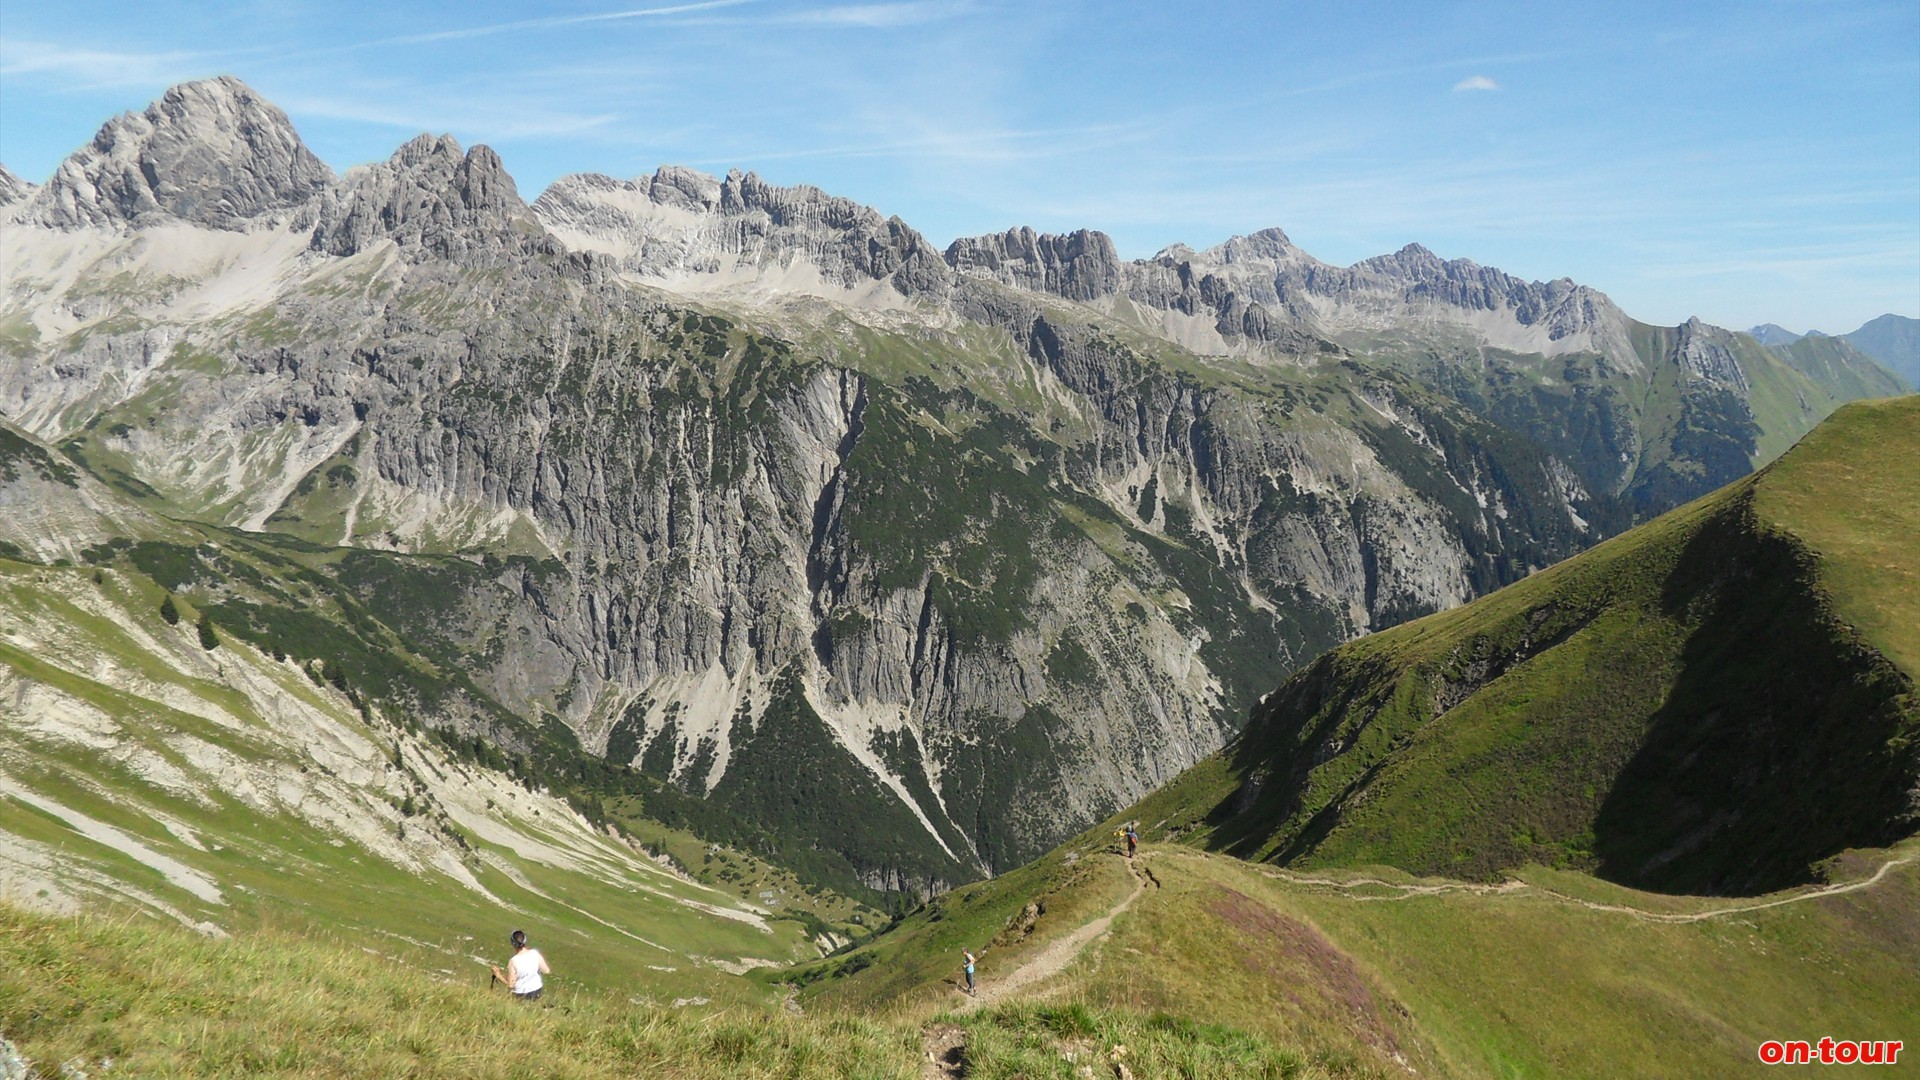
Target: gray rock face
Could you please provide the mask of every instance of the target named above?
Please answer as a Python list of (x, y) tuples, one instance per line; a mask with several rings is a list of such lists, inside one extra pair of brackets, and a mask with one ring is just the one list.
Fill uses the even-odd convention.
[(1433, 317), (1474, 327), (1498, 343), (1507, 338), (1548, 345), (1576, 339), (1585, 345), (1625, 320), (1604, 295), (1564, 279), (1548, 283), (1528, 282), (1466, 260), (1443, 261), (1419, 244), (1344, 268), (1319, 262), (1296, 247), (1278, 228), (1236, 238), (1200, 253), (1179, 244), (1144, 260), (1120, 263), (1105, 235), (1083, 231), (1058, 237), (1020, 228), (1001, 235), (957, 240), (946, 251), (947, 260), (960, 273), (989, 277), (1009, 285), (1087, 303), (1118, 294), (1145, 308), (1199, 319), (1213, 326), (1226, 352), (1249, 345), (1282, 344), (1288, 352), (1310, 347), (1318, 339)]
[(1695, 316), (1679, 327), (1676, 355), (1683, 368), (1696, 380), (1738, 388), (1742, 393), (1751, 389), (1747, 376), (1733, 355), (1731, 337), (1728, 331), (1704, 323)]
[(453, 137), (420, 135), (400, 148), (387, 162), (350, 173), (324, 203), (310, 243), (315, 252), (348, 257), (390, 238), (404, 249), (443, 259), (461, 258), (482, 253), (511, 256), (558, 250), (528, 212), (496, 152), (481, 145), (464, 154)]
[(682, 168), (663, 168), (653, 176), (623, 182), (599, 175), (575, 175), (558, 180), (533, 205), (541, 220), (572, 246), (608, 251), (631, 273), (664, 278), (726, 273), (739, 266), (760, 270), (813, 270), (826, 282), (844, 290), (881, 282), (905, 298), (942, 293), (951, 277), (944, 262), (927, 240), (896, 217), (886, 218), (870, 208), (808, 186), (778, 187), (750, 173), (730, 172), (724, 180)]
[(1279, 228), (1235, 238), (1202, 252), (1176, 244), (1148, 259), (1122, 261), (1108, 236), (1090, 229), (1056, 236), (1023, 227), (992, 235), (957, 239), (936, 257), (921, 236), (894, 218), (810, 187), (780, 188), (738, 171), (723, 179), (670, 167), (629, 182), (591, 175), (565, 177), (536, 200), (532, 211), (570, 247), (612, 254), (626, 272), (679, 288), (731, 288), (785, 293), (881, 286), (897, 297), (949, 302), (961, 280), (984, 280), (1117, 312), (1125, 303), (1134, 322), (1202, 353), (1319, 354), (1333, 342), (1362, 342), (1368, 334), (1413, 326), (1444, 327), (1501, 348), (1552, 353), (1591, 349), (1630, 371), (1636, 364), (1624, 316), (1603, 294), (1567, 280), (1528, 282), (1466, 260), (1443, 261), (1419, 244), (1345, 268), (1323, 263), (1297, 248)]
[(266, 217), (300, 208), (332, 183), (333, 172), (304, 146), (284, 113), (234, 78), (224, 77), (176, 86), (141, 114), (127, 113), (106, 123), (90, 144), (69, 157), (35, 196), (27, 215), (34, 221), (57, 228), (143, 226), (178, 220), (225, 230), (242, 230)]
[(1551, 342), (1592, 328), (1602, 309), (1611, 306), (1604, 296), (1564, 278), (1549, 283), (1527, 282), (1490, 267), (1483, 267), (1467, 259), (1444, 261), (1420, 245), (1412, 244), (1391, 255), (1377, 257), (1357, 264), (1349, 282), (1320, 290), (1323, 294), (1338, 298), (1342, 291), (1399, 287), (1403, 301), (1425, 300), (1471, 312), (1505, 312), (1522, 327), (1544, 327)]
[(944, 252), (945, 261), (960, 273), (986, 276), (1012, 287), (1050, 294), (1084, 303), (1117, 293), (1122, 285), (1122, 264), (1109, 237), (1105, 233), (1082, 229), (1066, 235), (1038, 234), (1025, 226), (1001, 234), (955, 240)]
[(0, 165), (0, 207), (10, 206), (30, 198), (37, 189), (36, 186), (22, 180), (3, 165)]

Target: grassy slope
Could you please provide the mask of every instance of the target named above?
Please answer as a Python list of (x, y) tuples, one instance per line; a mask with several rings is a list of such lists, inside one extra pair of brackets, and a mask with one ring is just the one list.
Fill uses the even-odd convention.
[(1530, 862), (1597, 868), (1608, 876), (1670, 889), (1755, 891), (1808, 879), (1811, 864), (1846, 847), (1888, 844), (1912, 827), (1901, 811), (1915, 765), (1906, 747), (1920, 719), (1912, 694), (1910, 630), (1917, 565), (1910, 462), (1920, 446), (1920, 399), (1852, 405), (1775, 467), (1476, 603), (1362, 640), (1324, 657), (1272, 695), (1241, 740), (1133, 810), (1152, 829), (1244, 856), (1341, 865), (1388, 863), (1421, 872), (1485, 875)]
[[(1395, 1055), (1426, 1077), (1722, 1077), (1762, 1071), (1753, 1048), (1770, 1037), (1904, 1038), (1920, 1021), (1920, 872), (1906, 862), (1863, 890), (1717, 915), (1729, 902), (1638, 894), (1574, 874), (1535, 869), (1501, 891), (1381, 874), (1304, 878), (1175, 846), (1148, 845), (1144, 863), (1156, 879), (1097, 941), (1023, 1001), (959, 1015), (943, 961), (912, 982), (896, 975), (925, 956), (952, 959), (946, 934), (975, 946), (1032, 894), (1048, 901), (1027, 945), (997, 944), (981, 965), (988, 989), (1021, 958), (1109, 907), (1132, 887), (1102, 836), (1092, 833), (1031, 873), (973, 887), (972, 912), (919, 913), (873, 947), (889, 949), (875, 964), (809, 988), (804, 1017), (754, 1003), (684, 1008), (557, 980), (542, 1009), (522, 1009), (471, 982), (445, 979), (364, 951), (361, 938), (267, 927), (219, 942), (144, 919), (54, 919), (0, 907), (14, 977), (0, 984), (0, 1029), (37, 1063), (112, 1060), (131, 1075), (447, 1076), (908, 1077), (919, 1075), (926, 1047), (963, 1042), (968, 1077), (1075, 1077), (1120, 1055), (1138, 1077), (1378, 1077), (1407, 1075)], [(1883, 855), (1856, 853), (1836, 876), (1865, 877)]]
[[(1851, 852), (1834, 871), (1843, 880), (1868, 879), (1886, 860), (1899, 861), (1879, 882), (1855, 892), (1796, 900), (1806, 889), (1744, 902), (1640, 893), (1575, 873), (1532, 867), (1499, 888), (1421, 879), (1391, 871), (1288, 873), (1175, 845), (1147, 845), (1142, 856), (1156, 881), (1058, 976), (1032, 987), (1032, 1000), (1102, 1012), (1196, 1015), (1302, 1051), (1314, 1066), (1332, 1073), (1404, 1075), (1399, 1060), (1431, 1077), (1722, 1077), (1760, 1070), (1754, 1049), (1768, 1037), (1901, 1038), (1920, 1021), (1920, 868), (1911, 842), (1892, 852)], [(802, 991), (810, 1009), (939, 1008), (962, 1002), (950, 986), (958, 947), (995, 941), (980, 967), (986, 989), (1117, 900), (1124, 871), (1105, 834), (1096, 830), (1032, 867), (915, 914), (873, 943), (807, 971), (828, 973)], [(1028, 939), (1014, 944), (1004, 926), (1032, 898), (1047, 906)], [(1061, 860), (1078, 854), (1075, 874)]]
[(929, 1051), (962, 1042), (967, 1077), (1078, 1078), (1085, 1064), (1124, 1059), (1138, 1076), (1314, 1078), (1367, 1074), (1314, 1067), (1302, 1053), (1236, 1029), (1118, 1009), (1008, 1007), (930, 1024), (926, 1013), (884, 1009), (868, 1015), (798, 1015), (770, 1006), (665, 1003), (556, 983), (538, 1006), (517, 1005), (500, 992), (443, 979), (363, 953), (352, 939), (271, 929), (220, 942), (135, 919), (62, 919), (33, 915), (0, 905), (0, 939), (20, 943), (8, 952), (14, 976), (0, 984), (0, 1028), (26, 1058), (52, 1073), (55, 1062), (137, 1076), (209, 1075), (613, 1078), (620, 1077), (905, 1080), (920, 1076)]
[(20, 947), (8, 950), (19, 975), (0, 988), (0, 1022), (24, 1055), (52, 1071), (55, 1063), (79, 1058), (89, 1070), (111, 1058), (114, 1075), (455, 1076), (904, 1077), (911, 1044), (879, 1025), (858, 1021), (809, 1026), (754, 1007), (720, 1015), (680, 1010), (665, 1002), (635, 1004), (558, 980), (540, 1008), (521, 1007), (477, 981), (454, 981), (362, 952), (358, 937), (261, 930), (221, 942), (135, 919), (54, 919), (0, 907), (0, 932)]
[(1911, 397), (1851, 405), (1844, 424), (1822, 426), (1806, 438), (1803, 451), (1778, 463), (1757, 491), (1757, 511), (1763, 518), (1796, 535), (1821, 555), (1821, 580), (1831, 592), (1836, 612), (1872, 645), (1908, 673), (1920, 673), (1920, 560), (1915, 557), (1916, 538), (1920, 535), (1920, 481), (1915, 478), (1915, 449), (1920, 440), (1920, 403)]
[(1731, 358), (1748, 383), (1743, 392), (1702, 382), (1675, 361), (1679, 329), (1632, 323), (1629, 336), (1641, 366), (1623, 371), (1592, 353), (1569, 353), (1551, 357), (1483, 348), (1465, 335), (1365, 334), (1349, 342), (1375, 361), (1403, 369), (1504, 427), (1552, 451), (1581, 474), (1590, 489), (1618, 494), (1642, 519), (1715, 488), (1773, 460), (1844, 401), (1900, 392), (1900, 385), (1854, 350), (1810, 346), (1795, 352), (1769, 350), (1740, 335), (1730, 339)]
[[(531, 793), (497, 773), (449, 757), (436, 743), (357, 713), (344, 696), (236, 640), (206, 654), (194, 637), (194, 609), (184, 601), (182, 623), (167, 628), (155, 613), (163, 594), (149, 579), (127, 571), (45, 567), (0, 560), (0, 684), (76, 719), (61, 725), (29, 722), (0, 743), (0, 772), (55, 811), (4, 797), (0, 842), (26, 846), (58, 862), (41, 902), (66, 892), (91, 902), (171, 911), (239, 933), (273, 926), (348, 935), (380, 952), (466, 982), (485, 978), (473, 956), (496, 957), (508, 923), (528, 925), (571, 980), (656, 996), (763, 1001), (765, 989), (719, 970), (711, 960), (774, 962), (811, 955), (818, 917), (772, 918), (769, 933), (696, 906), (735, 907), (728, 896), (663, 872), (583, 827), (563, 802)], [(352, 828), (328, 825), (342, 814), (371, 828), (458, 839), (453, 848), (483, 893), (429, 867), (407, 868), (366, 847)], [(73, 815), (83, 815), (217, 882), (224, 900), (210, 903), (170, 883), (144, 861), (82, 834)], [(363, 793), (357, 803), (301, 790), (300, 778), (348, 760), (378, 779), (349, 781)], [(287, 707), (328, 719), (311, 733), (331, 754), (313, 757), (284, 728)], [(404, 769), (385, 766), (395, 744), (403, 750)], [(396, 807), (407, 793), (418, 808), (408, 815)], [(822, 914), (847, 915), (829, 903)]]
[(1788, 363), (1842, 400), (1895, 396), (1909, 391), (1896, 373), (1842, 337), (1820, 335), (1803, 337), (1771, 349)]

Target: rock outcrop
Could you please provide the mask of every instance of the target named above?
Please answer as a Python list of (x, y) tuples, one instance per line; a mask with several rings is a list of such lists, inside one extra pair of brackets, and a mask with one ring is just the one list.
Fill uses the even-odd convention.
[(1236, 237), (1202, 252), (1177, 244), (1147, 259), (1121, 260), (1109, 236), (1094, 229), (1047, 235), (1025, 227), (954, 241), (937, 257), (921, 236), (896, 219), (806, 186), (781, 188), (737, 171), (722, 179), (678, 167), (624, 182), (593, 174), (560, 179), (534, 203), (533, 212), (570, 247), (608, 253), (627, 273), (678, 288), (770, 294), (810, 293), (842, 300), (846, 292), (879, 289), (879, 297), (951, 302), (964, 281), (978, 280), (1080, 303), (1125, 319), (1204, 354), (1323, 355), (1342, 342), (1359, 346), (1381, 330), (1466, 335), (1497, 347), (1551, 355), (1594, 350), (1626, 372), (1639, 369), (1625, 317), (1602, 293), (1569, 281), (1529, 282), (1467, 260), (1442, 260), (1419, 244), (1345, 268), (1323, 263), (1297, 248), (1279, 228)]
[(1054, 295), (1081, 302), (1093, 302), (1121, 291), (1123, 266), (1108, 235), (1085, 229), (1064, 235), (1038, 234), (1024, 226), (1001, 234), (955, 240), (944, 252), (945, 261), (959, 273), (983, 275), (1014, 288)]
[(11, 206), (29, 199), (36, 190), (36, 186), (22, 180), (3, 165), (0, 165), (0, 207)]
[(139, 227), (179, 221), (225, 230), (240, 230), (305, 205), (329, 186), (334, 175), (300, 140), (285, 113), (233, 77), (220, 78), (177, 85), (142, 113), (127, 113), (104, 124), (91, 143), (68, 157), (35, 196), (27, 217), (36, 223), (62, 229), (86, 226)]
[(942, 294), (951, 277), (937, 250), (897, 217), (888, 218), (867, 207), (809, 186), (778, 187), (751, 173), (731, 172), (723, 180), (683, 168), (663, 168), (652, 176), (624, 182), (594, 174), (565, 177), (553, 184), (533, 205), (541, 220), (571, 246), (612, 253), (627, 272), (695, 286), (704, 274), (726, 284), (767, 274), (795, 278), (789, 284), (805, 287), (810, 277), (836, 290), (858, 289), (877, 283), (906, 298)]
[(558, 251), (532, 219), (497, 153), (483, 145), (463, 154), (453, 137), (420, 135), (400, 148), (388, 161), (349, 173), (338, 191), (325, 201), (311, 240), (313, 250), (335, 256), (352, 256), (384, 240), (438, 259), (461, 259), (483, 254), (509, 256)]

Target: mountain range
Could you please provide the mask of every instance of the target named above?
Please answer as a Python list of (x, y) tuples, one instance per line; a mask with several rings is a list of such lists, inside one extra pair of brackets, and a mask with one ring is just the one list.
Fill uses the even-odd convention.
[[(1854, 331), (1836, 336), (1902, 378), (1909, 386), (1920, 385), (1920, 319), (1888, 313), (1868, 321)], [(1765, 346), (1789, 346), (1800, 340), (1830, 336), (1814, 330), (1802, 335), (1770, 323), (1750, 329), (1749, 334)]]
[[(114, 118), (38, 186), (0, 170), (0, 402), (9, 462), (0, 501), (34, 510), (0, 526), (12, 558), (46, 567), (77, 561), (181, 599), (229, 638), (316, 673), (377, 716), (416, 725), (471, 761), (511, 761), (597, 819), (636, 799), (652, 818), (742, 847), (850, 895), (920, 897), (1021, 864), (1218, 751), (1268, 689), (1331, 646), (1489, 593), (1765, 465), (1844, 401), (1902, 392), (1900, 380), (1842, 338), (1768, 343), (1699, 322), (1649, 327), (1583, 284), (1530, 281), (1414, 246), (1343, 268), (1318, 261), (1275, 230), (1124, 261), (1104, 233), (1015, 230), (934, 246), (905, 222), (818, 190), (668, 167), (636, 180), (567, 176), (528, 204), (493, 151), (423, 134), (380, 162), (336, 174), (306, 147), (284, 113), (233, 78), (179, 85), (145, 111)], [(139, 690), (137, 668), (105, 665), (97, 680), (115, 695)]]

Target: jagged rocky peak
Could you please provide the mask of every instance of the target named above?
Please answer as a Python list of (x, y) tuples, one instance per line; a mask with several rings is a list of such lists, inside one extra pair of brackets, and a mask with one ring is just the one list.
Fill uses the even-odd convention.
[(887, 217), (872, 208), (807, 185), (787, 187), (771, 184), (751, 172), (732, 171), (723, 179), (681, 167), (664, 167), (650, 175), (623, 182), (595, 174), (570, 176), (555, 182), (533, 205), (534, 214), (570, 246), (614, 255), (628, 272), (697, 286), (702, 276), (729, 283), (756, 276), (778, 277), (793, 291), (806, 291), (806, 279), (816, 273), (820, 283), (847, 290), (883, 281), (904, 297), (944, 293), (952, 277), (938, 251), (920, 234), (897, 217)]
[(498, 155), (482, 144), (464, 153), (454, 137), (422, 134), (400, 147), (387, 162), (351, 171), (321, 212), (312, 238), (312, 249), (335, 255), (353, 255), (385, 239), (444, 258), (489, 249), (516, 252), (553, 249), (550, 240), (532, 216)]
[(0, 164), (0, 207), (11, 206), (31, 198), (38, 187), (23, 180), (4, 166)]
[(1083, 228), (1066, 234), (1042, 234), (1023, 226), (999, 234), (957, 239), (945, 250), (945, 262), (957, 271), (987, 276), (1011, 286), (1048, 293), (1083, 302), (1115, 294), (1123, 288), (1123, 265), (1108, 234)]
[(1751, 388), (1747, 376), (1732, 352), (1733, 335), (1730, 331), (1706, 323), (1697, 316), (1693, 316), (1677, 328), (1675, 358), (1694, 379), (1736, 386), (1743, 392)]
[(1413, 278), (1428, 278), (1447, 275), (1451, 273), (1468, 274), (1482, 269), (1478, 264), (1466, 259), (1449, 261), (1443, 260), (1424, 245), (1414, 242), (1405, 245), (1394, 253), (1378, 256), (1362, 261), (1356, 267), (1389, 275)]
[(1249, 263), (1258, 264), (1290, 264), (1316, 261), (1292, 243), (1280, 228), (1273, 227), (1245, 236), (1236, 236), (1197, 255), (1183, 245), (1174, 245), (1161, 253), (1163, 257), (1175, 258), (1181, 261), (1190, 261), (1196, 258), (1226, 266)]
[(236, 78), (224, 77), (177, 85), (143, 112), (122, 114), (103, 125), (91, 143), (68, 157), (35, 196), (29, 218), (57, 228), (145, 226), (176, 220), (236, 231), (306, 204), (333, 183), (332, 171), (304, 146), (285, 113)]
[(826, 244), (823, 270), (851, 285), (863, 279), (890, 282), (903, 297), (943, 290), (951, 279), (939, 252), (920, 234), (897, 216), (884, 217), (876, 210), (843, 197), (832, 196), (809, 184), (785, 187), (769, 184), (753, 173), (730, 172), (720, 188), (720, 212), (759, 225), (758, 217), (764, 214), (767, 237), (779, 230), (790, 230), (799, 237), (814, 237)]
[(1422, 244), (1408, 244), (1396, 252), (1362, 261), (1351, 268), (1357, 278), (1352, 287), (1366, 288), (1365, 278), (1400, 288), (1406, 302), (1436, 302), (1466, 311), (1507, 312), (1519, 326), (1544, 328), (1550, 341), (1588, 332), (1604, 321), (1617, 321), (1618, 311), (1604, 294), (1563, 277), (1549, 282), (1528, 281), (1468, 259), (1444, 260)]
[(600, 173), (569, 174), (556, 180), (532, 203), (537, 214), (564, 223), (579, 223), (599, 220), (616, 227), (634, 227), (636, 215), (649, 208), (664, 208), (698, 214), (714, 213), (719, 204), (722, 181), (714, 176), (681, 166), (663, 166), (654, 173), (623, 181)]

